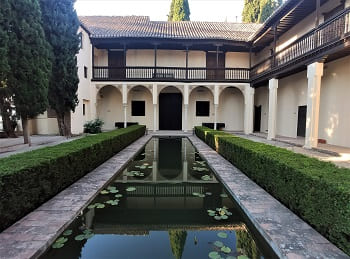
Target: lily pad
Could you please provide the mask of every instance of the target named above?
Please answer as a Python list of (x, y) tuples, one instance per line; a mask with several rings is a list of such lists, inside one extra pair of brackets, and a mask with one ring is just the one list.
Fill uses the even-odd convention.
[(214, 216), (214, 219), (219, 220), (221, 220), (221, 216)]
[(199, 194), (198, 197), (203, 198), (207, 196), (204, 194)]
[(54, 242), (56, 243), (62, 243), (63, 244), (67, 242), (68, 240), (69, 239), (65, 237), (61, 237)]
[(88, 209), (92, 209), (96, 207), (96, 204), (92, 204), (88, 206)]
[(204, 181), (208, 181), (212, 179), (211, 178), (209, 175), (205, 175), (200, 178)]
[(245, 255), (241, 255), (236, 258), (238, 259), (249, 259), (249, 257)]
[(207, 210), (208, 213), (215, 213), (215, 211), (211, 210)]
[(100, 203), (96, 205), (96, 208), (99, 209), (105, 208), (105, 205)]
[(227, 254), (228, 254), (232, 251), (231, 248), (227, 247), (228, 246), (223, 246), (222, 248), (221, 246), (221, 251)]
[(154, 167), (152, 166), (148, 166), (149, 169), (152, 169)]
[(116, 198), (120, 198), (124, 196), (121, 194), (116, 194), (115, 196)]
[(227, 238), (228, 237), (227, 233), (223, 232), (219, 232), (217, 235), (218, 237), (223, 238)]
[(67, 230), (63, 232), (63, 236), (70, 236), (73, 232), (73, 230), (69, 230), (71, 229)]
[(227, 256), (226, 259), (238, 259), (236, 257), (232, 256)]
[(219, 195), (223, 198), (227, 198), (228, 196), (228, 195), (224, 193)]
[(89, 239), (94, 236), (94, 233), (88, 233), (90, 234), (85, 234), (85, 239)]
[(114, 190), (110, 190), (110, 193), (114, 194), (119, 192), (119, 190), (113, 189)]
[(213, 194), (210, 192), (206, 192), (205, 195), (210, 196)]
[(195, 192), (193, 192), (192, 195), (195, 196), (199, 196), (199, 193)]
[(217, 214), (214, 213), (208, 213), (209, 216), (213, 217)]
[(79, 235), (74, 238), (74, 239), (78, 241), (81, 241), (85, 239), (85, 234), (81, 234)]
[(228, 219), (228, 216), (226, 215), (222, 215), (221, 218), (221, 219), (225, 220)]
[(63, 247), (64, 245), (64, 243), (57, 243), (55, 242), (52, 246), (53, 249), (58, 249)]
[(125, 190), (128, 192), (131, 192), (136, 191), (136, 188), (134, 187), (129, 187)]
[(100, 193), (104, 195), (107, 194), (109, 194), (109, 191), (107, 190), (102, 190)]
[(208, 254), (209, 258), (214, 259), (219, 259), (221, 257), (218, 252), (214, 251), (213, 251)]
[(220, 248), (225, 246), (224, 245), (221, 241), (215, 241), (214, 244), (216, 246)]
[(114, 186), (109, 186), (108, 185), (107, 190), (115, 190), (117, 188)]

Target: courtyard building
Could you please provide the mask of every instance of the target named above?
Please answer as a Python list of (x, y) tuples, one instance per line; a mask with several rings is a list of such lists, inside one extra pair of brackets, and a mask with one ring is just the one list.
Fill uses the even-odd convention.
[[(149, 131), (172, 130), (192, 131), (193, 127), (204, 124), (213, 128), (248, 134), (256, 132), (271, 139), (281, 136), (294, 139), (302, 137), (305, 148), (315, 148), (319, 143), (350, 147), (350, 101), (350, 0), (288, 0), (263, 24), (188, 21), (178, 22), (154, 21), (142, 16), (90, 16), (80, 17), (81, 25), (79, 31), (81, 47), (78, 57), (79, 77), (80, 81), (78, 92), (79, 104), (72, 116), (72, 134), (82, 134), (84, 122), (99, 118), (104, 122), (103, 130), (110, 130), (136, 123), (146, 125)], [(53, 134), (58, 132), (55, 114), (50, 111), (31, 121), (33, 134)]]

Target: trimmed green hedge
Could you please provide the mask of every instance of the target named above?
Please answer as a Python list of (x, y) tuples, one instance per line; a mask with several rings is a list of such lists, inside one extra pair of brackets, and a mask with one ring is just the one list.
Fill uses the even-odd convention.
[(136, 140), (145, 134), (145, 126), (132, 126), (127, 128), (85, 137), (74, 141), (61, 144), (11, 156), (7, 158), (0, 159), (0, 231), (4, 229), (73, 183), (111, 157)]
[(339, 168), (332, 163), (320, 161), (288, 150), (270, 145), (259, 143), (228, 134), (202, 127), (196, 127), (195, 131), (197, 136), (214, 148), (225, 158), (233, 164), (258, 184), (302, 218), (314, 227), (323, 235), (348, 254), (350, 254), (350, 169)]

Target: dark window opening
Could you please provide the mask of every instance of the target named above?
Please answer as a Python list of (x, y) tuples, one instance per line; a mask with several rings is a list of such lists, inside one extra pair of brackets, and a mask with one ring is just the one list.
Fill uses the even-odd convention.
[(79, 38), (79, 49), (82, 49), (83, 47), (83, 36), (81, 31), (78, 36)]
[(196, 104), (196, 116), (204, 117), (208, 117), (210, 113), (210, 102), (208, 101), (197, 101)]
[(132, 101), (132, 116), (145, 116), (145, 101)]
[(88, 69), (85, 65), (84, 67), (84, 77), (87, 78), (88, 76)]
[(83, 105), (83, 116), (85, 116), (86, 112), (86, 108), (84, 103)]
[(47, 117), (50, 118), (57, 118), (57, 115), (55, 110), (49, 107), (47, 110)]

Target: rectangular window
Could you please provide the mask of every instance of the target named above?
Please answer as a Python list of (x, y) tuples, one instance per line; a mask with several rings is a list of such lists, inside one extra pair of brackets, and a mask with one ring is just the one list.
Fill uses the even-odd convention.
[(82, 49), (83, 47), (83, 35), (81, 31), (78, 35), (79, 39), (79, 49)]
[(201, 117), (209, 117), (210, 111), (210, 102), (208, 101), (197, 101), (196, 104), (196, 116)]
[(132, 101), (132, 116), (145, 116), (145, 101)]
[(87, 78), (88, 76), (88, 69), (85, 65), (84, 67), (84, 77)]
[(86, 108), (84, 103), (83, 105), (83, 116), (85, 116), (86, 112)]

